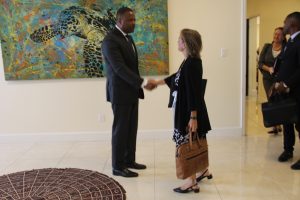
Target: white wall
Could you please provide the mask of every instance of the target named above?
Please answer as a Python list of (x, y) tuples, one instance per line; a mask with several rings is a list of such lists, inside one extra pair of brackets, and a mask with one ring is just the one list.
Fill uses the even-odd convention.
[(261, 37), (260, 46), (260, 50), (266, 42), (271, 42), (273, 38), (273, 33), (275, 28), (283, 25), (284, 20), (287, 15), (293, 12), (298, 11), (300, 10), (300, 1), (298, 0), (284, 0), (286, 1), (278, 0), (247, 0), (247, 18), (250, 18), (256, 16), (260, 16), (260, 39)]
[[(180, 0), (169, 0), (169, 18), (170, 64), (171, 71), (175, 71), (182, 58), (176, 49), (178, 34), (182, 28), (191, 28), (196, 29), (201, 33), (203, 42), (203, 49), (202, 56), (204, 67), (204, 77), (208, 78), (208, 84), (206, 98), (211, 119), (214, 128), (224, 128), (241, 127), (241, 90), (242, 50), (241, 46), (242, 42), (242, 17), (243, 1), (237, 0), (228, 0), (224, 1), (220, 0), (188, 0), (184, 1)], [(222, 58), (220, 56), (221, 47), (225, 49), (226, 57)]]
[[(183, 58), (177, 50), (177, 39), (181, 28), (190, 28), (197, 29), (202, 35), (204, 48), (202, 54), (204, 69), (204, 77), (208, 79), (206, 98), (209, 113), (213, 129), (225, 130), (225, 129), (241, 131), (242, 125), (242, 83), (241, 79), (243, 61), (242, 52), (243, 1), (238, 0), (184, 0), (168, 0), (169, 23), (170, 69), (172, 73), (176, 71)], [(110, 104), (105, 101), (105, 79), (84, 79), (25, 81), (4, 81), (2, 55), (0, 61), (0, 134), (54, 132), (109, 132), (111, 128), (112, 116)], [(167, 130), (172, 129), (172, 113), (167, 107), (169, 91), (166, 87), (161, 87), (152, 93), (146, 92), (146, 99), (140, 102), (140, 116), (139, 131), (152, 130)], [(101, 113), (105, 115), (105, 121), (100, 123), (97, 116)], [(225, 58), (220, 56), (221, 47), (225, 49)]]

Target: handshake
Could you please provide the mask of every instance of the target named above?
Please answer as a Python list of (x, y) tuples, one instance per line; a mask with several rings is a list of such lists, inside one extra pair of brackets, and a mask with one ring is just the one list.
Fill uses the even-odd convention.
[(144, 85), (144, 87), (146, 90), (151, 91), (156, 88), (157, 88), (157, 87), (159, 83), (160, 82), (153, 79), (148, 79), (146, 85)]

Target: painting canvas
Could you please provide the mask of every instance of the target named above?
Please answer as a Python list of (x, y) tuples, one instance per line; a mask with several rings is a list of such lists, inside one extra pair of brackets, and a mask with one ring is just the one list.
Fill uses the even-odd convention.
[(121, 7), (126, 6), (131, 8), (135, 11), (136, 17), (136, 27), (135, 31), (132, 35), (138, 50), (141, 75), (161, 75), (168, 74), (168, 40), (167, 7), (167, 0), (52, 0), (0, 0), (0, 35), (5, 75), (5, 80), (27, 80), (50, 79), (81, 78), (93, 78), (105, 76), (104, 64), (101, 53), (101, 44), (104, 37), (115, 25), (115, 15), (117, 10)]

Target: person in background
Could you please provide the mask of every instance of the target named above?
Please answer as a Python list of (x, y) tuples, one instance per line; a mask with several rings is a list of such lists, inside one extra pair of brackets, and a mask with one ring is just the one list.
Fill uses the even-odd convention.
[[(158, 80), (149, 79), (149, 82), (156, 86), (166, 84), (170, 89), (170, 96), (169, 107), (174, 108), (174, 126), (173, 139), (178, 146), (189, 141), (188, 132), (197, 132), (200, 138), (206, 138), (207, 131), (211, 130), (208, 114), (204, 98), (204, 92), (202, 86), (202, 78), (203, 72), (202, 65), (202, 61), (200, 57), (200, 52), (202, 49), (202, 44), (201, 35), (196, 30), (186, 29), (182, 29), (178, 41), (178, 50), (183, 53), (184, 59), (177, 72), (164, 79)], [(174, 189), (175, 192), (182, 193), (187, 193), (191, 191), (199, 192), (198, 182), (205, 178), (211, 179), (212, 176), (207, 169), (198, 174), (194, 174), (186, 179), (186, 183), (179, 187)]]
[[(274, 73), (274, 69), (275, 61), (279, 54), (280, 54), (286, 43), (286, 39), (282, 27), (279, 27), (274, 29), (273, 39), (272, 43), (266, 43), (263, 48), (260, 54), (258, 62), (258, 67), (260, 70), (263, 76), (263, 85), (269, 102), (269, 91), (271, 87), (275, 82), (275, 78), (276, 74)], [(277, 134), (282, 131), (280, 125), (276, 125), (278, 126), (274, 126), (272, 130), (268, 131), (269, 134)]]
[[(280, 63), (276, 79), (275, 87), (275, 91), (281, 94), (285, 94), (289, 93), (290, 97), (295, 98), (298, 106), (298, 121), (294, 124), (290, 123), (286, 124), (283, 124), (283, 137), (284, 149), (283, 153), (279, 156), (278, 160), (281, 162), (285, 162), (292, 158), (293, 158), (293, 154), (295, 142), (295, 128), (300, 136), (300, 78), (300, 12), (293, 12), (285, 18), (284, 22), (283, 33), (291, 35), (282, 53), (279, 55)], [(291, 169), (296, 170), (300, 170), (300, 160), (291, 165)]]

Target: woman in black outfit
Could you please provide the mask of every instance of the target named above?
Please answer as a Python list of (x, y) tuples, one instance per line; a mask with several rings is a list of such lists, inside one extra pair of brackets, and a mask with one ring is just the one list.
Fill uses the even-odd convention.
[[(202, 61), (200, 57), (200, 52), (202, 48), (202, 42), (200, 34), (197, 31), (189, 29), (183, 29), (180, 34), (178, 41), (178, 50), (182, 52), (184, 56), (184, 59), (177, 72), (170, 76), (164, 79), (156, 81), (154, 80), (148, 80), (155, 86), (167, 84), (170, 89), (170, 94), (169, 107), (172, 107), (174, 111), (174, 128), (173, 139), (177, 146), (181, 144), (189, 142), (188, 131), (197, 132), (200, 138), (206, 137), (207, 132), (212, 129), (211, 128), (204, 98), (204, 92), (202, 86), (202, 76), (203, 72), (202, 65)], [(188, 178), (186, 183), (180, 187), (174, 189), (175, 192), (184, 193), (191, 192), (189, 191), (199, 192), (199, 188), (197, 182), (204, 178), (212, 178), (212, 176), (207, 169), (203, 172), (199, 172), (199, 174), (195, 174)]]
[[(286, 42), (286, 39), (283, 32), (283, 27), (279, 27), (274, 30), (273, 39), (272, 43), (266, 43), (263, 48), (259, 57), (258, 63), (258, 67), (262, 73), (263, 77), (263, 84), (268, 100), (269, 100), (268, 94), (271, 87), (275, 82), (275, 78), (274, 67), (275, 61), (278, 55), (280, 54), (284, 47)], [(271, 134), (277, 134), (277, 133), (282, 131), (280, 125), (273, 127), (273, 129), (267, 133)]]

